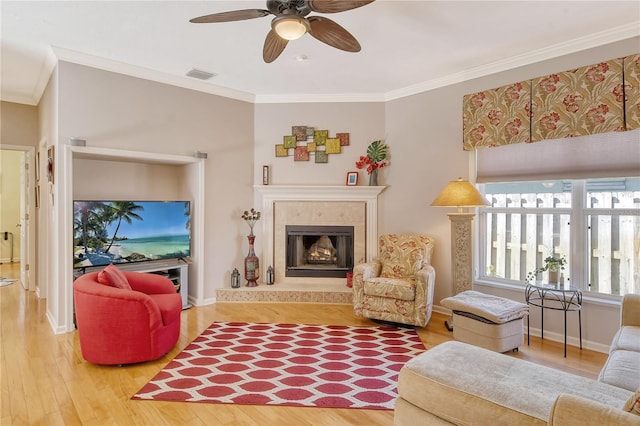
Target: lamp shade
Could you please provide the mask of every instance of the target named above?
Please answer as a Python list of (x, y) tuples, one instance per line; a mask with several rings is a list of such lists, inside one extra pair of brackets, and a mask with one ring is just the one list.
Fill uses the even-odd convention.
[(462, 212), (462, 207), (473, 207), (488, 206), (489, 204), (479, 191), (468, 181), (463, 181), (460, 177), (458, 180), (449, 182), (441, 192), (431, 204), (432, 206), (447, 207), (458, 207), (458, 212)]
[(282, 38), (288, 40), (295, 40), (303, 36), (309, 29), (309, 23), (305, 18), (297, 16), (281, 16), (275, 18), (272, 22), (272, 29)]

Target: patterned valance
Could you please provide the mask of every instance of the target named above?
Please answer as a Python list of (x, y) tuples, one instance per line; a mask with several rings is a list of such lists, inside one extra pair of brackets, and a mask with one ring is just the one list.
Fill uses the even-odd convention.
[(529, 81), (469, 95), (464, 96), (463, 128), (464, 132), (464, 150), (472, 150), (476, 147), (483, 147), (505, 145), (530, 141), (530, 99), (531, 87)]
[(622, 58), (598, 64), (534, 79), (532, 85), (532, 142), (538, 141), (620, 131), (624, 131), (624, 120)]
[(463, 150), (469, 150), (479, 148), (581, 136), (640, 128), (640, 54), (636, 54), (531, 80), (464, 96), (463, 101)]
[(626, 130), (640, 129), (640, 54), (624, 57), (624, 71), (625, 93), (625, 105)]

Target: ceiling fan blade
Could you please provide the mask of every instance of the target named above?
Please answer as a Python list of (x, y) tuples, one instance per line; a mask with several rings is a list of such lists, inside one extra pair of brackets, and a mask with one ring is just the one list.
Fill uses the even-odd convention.
[(307, 18), (310, 24), (310, 28), (309, 32), (314, 38), (331, 46), (349, 52), (359, 52), (361, 49), (359, 42), (344, 28), (335, 22), (327, 18), (318, 16), (314, 16)]
[(376, 0), (309, 0), (308, 3), (310, 9), (315, 12), (322, 13), (336, 13), (345, 11), (361, 7), (371, 3)]
[(247, 9), (243, 10), (239, 10), (218, 13), (197, 17), (192, 19), (188, 22), (195, 23), (214, 23), (236, 21), (251, 19), (262, 17), (270, 14), (269, 10), (255, 9)]
[(282, 52), (288, 44), (288, 40), (280, 38), (272, 28), (267, 35), (263, 49), (263, 58), (266, 63), (270, 63), (277, 59)]

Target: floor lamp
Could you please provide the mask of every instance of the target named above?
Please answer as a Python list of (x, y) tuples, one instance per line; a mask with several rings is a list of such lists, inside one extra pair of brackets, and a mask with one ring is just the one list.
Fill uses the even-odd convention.
[[(458, 178), (458, 180), (449, 182), (446, 186), (431, 204), (432, 206), (445, 207), (457, 207), (457, 212), (448, 214), (451, 224), (451, 257), (452, 277), (454, 294), (471, 289), (473, 276), (472, 266), (473, 262), (472, 253), (472, 229), (471, 224), (475, 213), (463, 211), (463, 208), (487, 206), (488, 202), (471, 183)], [(453, 316), (444, 321), (448, 330), (453, 331)]]

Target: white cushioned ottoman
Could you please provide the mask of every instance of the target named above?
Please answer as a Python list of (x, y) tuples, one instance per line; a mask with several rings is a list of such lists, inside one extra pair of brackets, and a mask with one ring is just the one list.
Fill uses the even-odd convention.
[(524, 342), (524, 318), (528, 313), (528, 305), (507, 299), (470, 290), (459, 293), (454, 296), (443, 299), (440, 303), (453, 311), (453, 334), (455, 339), (470, 344), (498, 352), (505, 352), (511, 350), (517, 350)]
[(511, 350), (517, 350), (524, 342), (524, 325), (523, 318), (500, 324), (484, 322), (480, 319), (468, 316), (468, 313), (455, 311), (453, 315), (453, 335), (456, 340), (498, 352), (505, 352)]

